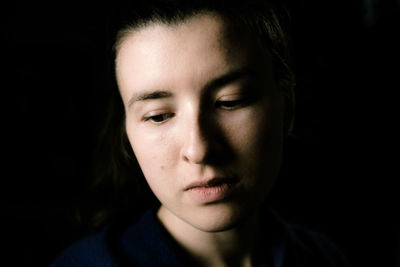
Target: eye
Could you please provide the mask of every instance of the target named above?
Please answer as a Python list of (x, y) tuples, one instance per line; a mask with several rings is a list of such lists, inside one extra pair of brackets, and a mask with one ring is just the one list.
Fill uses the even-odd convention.
[(144, 121), (146, 122), (149, 121), (155, 124), (160, 124), (173, 117), (174, 117), (174, 114), (172, 113), (164, 113), (160, 114), (144, 117)]
[(244, 99), (235, 99), (237, 100), (221, 101), (222, 100), (216, 101), (216, 107), (219, 108), (225, 109), (229, 110), (238, 108), (244, 105)]
[(226, 95), (221, 97), (217, 99), (215, 103), (215, 107), (218, 108), (225, 110), (233, 110), (241, 108), (249, 105), (256, 100), (256, 97), (248, 94), (235, 94), (231, 95)]

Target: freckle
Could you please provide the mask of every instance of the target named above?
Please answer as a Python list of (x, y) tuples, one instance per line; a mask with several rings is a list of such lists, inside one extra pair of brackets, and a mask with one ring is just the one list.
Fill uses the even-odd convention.
[(162, 165), (160, 168), (163, 170), (166, 168)]

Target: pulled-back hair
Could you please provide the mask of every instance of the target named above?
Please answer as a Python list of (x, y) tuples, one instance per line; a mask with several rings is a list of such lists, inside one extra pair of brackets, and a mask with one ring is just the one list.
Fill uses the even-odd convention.
[[(275, 77), (279, 87), (287, 97), (290, 103), (295, 82), (291, 67), (290, 43), (287, 34), (288, 18), (286, 10), (267, 1), (255, 0), (244, 1), (202, 0), (149, 0), (145, 1), (132, 1), (128, 6), (115, 4), (115, 9), (110, 12), (108, 31), (110, 43), (108, 45), (110, 52), (108, 86), (110, 90), (108, 97), (110, 101), (108, 108), (104, 126), (99, 136), (98, 147), (94, 154), (93, 176), (86, 204), (78, 214), (80, 220), (96, 229), (107, 223), (119, 221), (129, 223), (139, 217), (146, 209), (155, 208), (160, 204), (149, 188), (141, 171), (127, 138), (125, 130), (125, 117), (123, 104), (119, 94), (115, 76), (115, 56), (121, 43), (127, 35), (152, 23), (159, 23), (169, 25), (178, 25), (194, 15), (204, 13), (211, 13), (220, 16), (236, 29), (244, 30), (254, 36), (254, 41), (258, 43), (272, 54)], [(290, 114), (292, 105), (289, 104), (287, 109)]]

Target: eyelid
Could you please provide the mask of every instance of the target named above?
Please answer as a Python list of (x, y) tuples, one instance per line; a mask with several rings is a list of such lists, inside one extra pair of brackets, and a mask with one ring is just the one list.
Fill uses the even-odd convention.
[(243, 107), (247, 105), (248, 103), (248, 99), (245, 95), (241, 94), (230, 94), (232, 95), (227, 95), (219, 97), (216, 101), (215, 104), (216, 107), (223, 110), (235, 110)]
[[(142, 117), (142, 121), (145, 122), (150, 122), (157, 125), (165, 122), (171, 118), (175, 116), (176, 115), (172, 112), (166, 111), (152, 111), (148, 113), (147, 113)], [(155, 120), (158, 116), (161, 120), (159, 121)]]
[(224, 95), (217, 98), (217, 101), (233, 101), (244, 97), (244, 94), (226, 94), (228, 95)]
[(217, 102), (222, 102), (235, 101), (245, 98), (244, 94), (228, 94), (230, 95), (225, 95), (218, 98), (217, 97)]

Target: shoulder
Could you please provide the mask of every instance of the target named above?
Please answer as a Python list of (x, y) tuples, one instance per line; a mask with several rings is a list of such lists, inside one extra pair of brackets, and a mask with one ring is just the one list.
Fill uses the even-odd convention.
[(108, 250), (107, 245), (106, 238), (107, 228), (103, 228), (100, 232), (90, 235), (74, 243), (67, 248), (58, 255), (51, 265), (51, 267), (76, 266), (102, 266), (106, 267), (116, 266)]
[(112, 267), (117, 266), (182, 266), (178, 256), (176, 254), (172, 244), (157, 220), (154, 213), (149, 211), (128, 227), (122, 227), (118, 225), (111, 225), (98, 233), (87, 237), (74, 243), (62, 252), (51, 265), (51, 267), (67, 267), (83, 266), (87, 267), (96, 266)]
[(180, 257), (177, 253), (174, 243), (166, 231), (161, 225), (157, 219), (155, 213), (151, 211), (148, 211), (133, 225), (125, 230), (119, 238), (120, 252), (118, 256), (120, 262), (128, 262), (136, 266), (183, 266)]
[(286, 249), (291, 258), (297, 258), (297, 261), (301, 261), (307, 263), (307, 266), (347, 267), (350, 265), (342, 252), (332, 240), (322, 233), (308, 228), (304, 226), (282, 221), (286, 237)]

